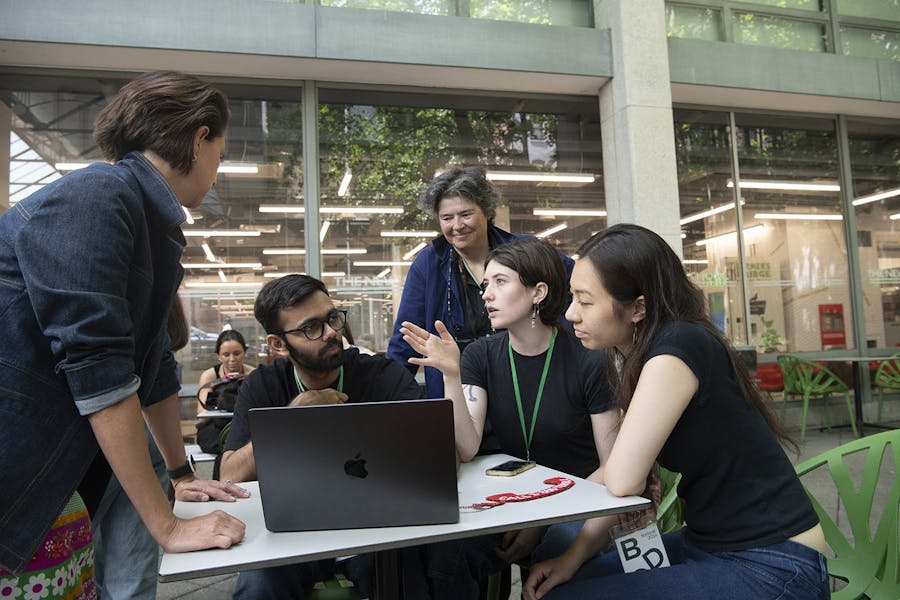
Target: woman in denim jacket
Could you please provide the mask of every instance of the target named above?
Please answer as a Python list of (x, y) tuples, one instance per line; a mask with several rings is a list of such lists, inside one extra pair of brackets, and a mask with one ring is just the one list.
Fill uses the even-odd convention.
[(0, 313), (8, 341), (0, 349), (0, 413), (2, 417), (0, 517), (0, 567), (16, 574), (48, 563), (50, 543), (41, 543), (56, 518), (69, 502), (99, 447), (153, 537), (168, 552), (230, 546), (244, 538), (244, 524), (220, 511), (192, 519), (176, 518), (151, 466), (143, 425), (145, 418), (162, 454), (179, 500), (230, 500), (247, 492), (230, 484), (196, 480), (185, 458), (177, 405), (178, 382), (166, 327), (168, 313), (182, 276), (180, 261), (185, 241), (180, 229), (185, 208), (196, 208), (214, 183), (223, 148), (229, 108), (222, 93), (192, 76), (169, 72), (145, 74), (125, 86), (96, 119), (95, 138), (105, 157), (116, 164), (97, 163), (59, 179), (0, 215)]

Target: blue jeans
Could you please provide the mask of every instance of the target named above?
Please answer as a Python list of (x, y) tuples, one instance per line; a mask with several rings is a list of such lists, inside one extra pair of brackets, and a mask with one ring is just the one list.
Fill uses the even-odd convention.
[[(95, 579), (99, 595), (105, 600), (156, 600), (158, 561), (158, 545), (149, 532), (116, 477), (112, 475), (92, 521), (92, 527), (95, 563)], [(155, 472), (160, 483), (165, 488), (169, 485), (164, 461), (151, 435), (147, 432), (148, 447)]]
[(672, 567), (646, 570), (624, 574), (616, 552), (607, 552), (586, 563), (569, 582), (551, 591), (545, 598), (555, 600), (605, 598), (653, 599), (667, 597), (716, 600), (726, 598), (737, 600), (753, 600), (768, 599), (787, 600), (826, 599), (830, 597), (825, 556), (809, 547), (790, 541), (748, 550), (732, 552), (706, 552), (686, 542), (682, 530), (662, 536)]

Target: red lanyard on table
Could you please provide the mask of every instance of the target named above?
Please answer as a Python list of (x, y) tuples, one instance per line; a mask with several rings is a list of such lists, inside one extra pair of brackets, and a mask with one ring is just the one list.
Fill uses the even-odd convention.
[(533, 500), (542, 498), (562, 492), (574, 486), (574, 481), (568, 478), (562, 477), (552, 477), (544, 480), (544, 484), (549, 484), (552, 486), (538, 491), (523, 494), (507, 493), (494, 494), (486, 497), (485, 501), (459, 507), (465, 509), (487, 509), (502, 505), (509, 502), (520, 502)]

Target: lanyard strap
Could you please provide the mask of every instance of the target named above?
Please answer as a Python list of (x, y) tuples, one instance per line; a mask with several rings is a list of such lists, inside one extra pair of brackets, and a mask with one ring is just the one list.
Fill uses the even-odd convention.
[(465, 258), (460, 254), (460, 258), (462, 261), (465, 269), (468, 273), (472, 280), (477, 286), (481, 287), (481, 282), (478, 281)]
[(562, 492), (574, 486), (574, 481), (565, 477), (552, 477), (543, 481), (551, 486), (537, 491), (523, 494), (507, 493), (494, 494), (486, 497), (485, 501), (474, 503), (470, 505), (462, 506), (459, 508), (482, 510), (491, 508), (502, 505), (509, 502), (520, 502), (534, 500), (542, 498)]
[(526, 432), (525, 420), (518, 380), (517, 372), (510, 339), (508, 345), (508, 352), (514, 390), (519, 419), (525, 443), (526, 460), (530, 460), (530, 448), (533, 436), (540, 404), (551, 360), (557, 334), (557, 330), (554, 326), (552, 330), (551, 337), (544, 364), (539, 386), (537, 392), (530, 426), (530, 430)]
[[(302, 382), (299, 377), (296, 367), (294, 367), (293, 370), (295, 381), (300, 393), (303, 393), (307, 391), (307, 389)], [(343, 365), (341, 365), (340, 370), (338, 384), (336, 388), (338, 392), (343, 392), (344, 370)]]

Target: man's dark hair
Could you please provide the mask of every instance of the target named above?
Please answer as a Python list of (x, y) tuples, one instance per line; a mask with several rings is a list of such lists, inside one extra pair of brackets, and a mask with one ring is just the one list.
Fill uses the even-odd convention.
[(254, 308), (254, 316), (268, 334), (276, 334), (282, 330), (279, 318), (279, 313), (281, 309), (289, 308), (303, 301), (316, 292), (329, 293), (323, 282), (307, 275), (290, 274), (271, 281), (261, 289), (255, 301)]

